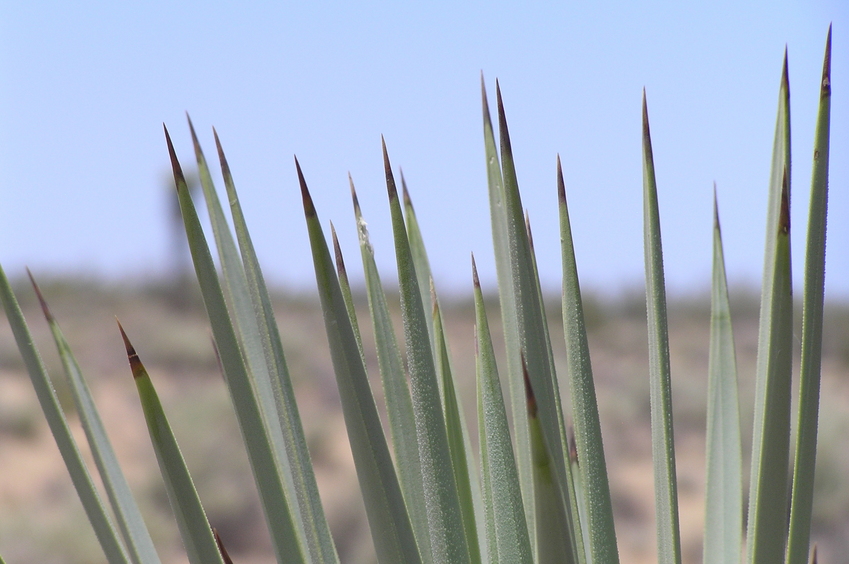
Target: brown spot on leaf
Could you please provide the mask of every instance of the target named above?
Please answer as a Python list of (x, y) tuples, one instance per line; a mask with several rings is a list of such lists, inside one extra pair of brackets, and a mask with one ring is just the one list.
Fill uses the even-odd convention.
[(783, 178), (781, 197), (781, 205), (779, 219), (779, 233), (786, 235), (790, 233), (790, 218), (789, 185), (789, 181), (786, 168), (785, 167)]
[(529, 376), (523, 351), (521, 358), (524, 379), (528, 414), (530, 418), (537, 418), (537, 404)]

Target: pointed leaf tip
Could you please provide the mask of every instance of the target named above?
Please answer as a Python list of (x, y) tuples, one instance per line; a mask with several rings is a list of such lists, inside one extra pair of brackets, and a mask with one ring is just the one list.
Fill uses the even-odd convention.
[(718, 209), (718, 200), (716, 184), (714, 181), (713, 190), (713, 200), (714, 222), (714, 228), (718, 231), (720, 228), (719, 216)]
[(785, 49), (783, 62), (781, 82), (781, 88), (789, 91), (789, 77), (788, 52), (788, 48), (785, 44)]
[(472, 265), (473, 281), (474, 288), (480, 289), (480, 283), (475, 260), (474, 253), (472, 253), (471, 256)]
[(561, 161), (560, 155), (558, 153), (557, 158), (557, 180), (558, 200), (561, 204), (565, 204), (566, 202), (565, 185), (563, 177)]
[(412, 203), (406, 183), (405, 178), (403, 173), (403, 169), (399, 170), (401, 180), (403, 199), (404, 197), (404, 205), (408, 207), (412, 208)]
[(352, 199), (355, 214), (358, 218), (361, 214), (361, 210), (356, 191), (350, 171), (348, 175)]
[(167, 126), (163, 122), (163, 127), (165, 135), (175, 181), (175, 187), (179, 192), (181, 185), (185, 186), (186, 184), (182, 169), (178, 160), (176, 154)]
[(29, 268), (25, 269), (30, 280), (45, 317), (48, 323), (53, 323), (55, 320), (52, 314), (47, 305), (46, 301)]
[(388, 193), (390, 200), (397, 199), (398, 195), (393, 173), (392, 174), (391, 166), (385, 141), (384, 137), (381, 135), (382, 148), (383, 154), (385, 173)]
[(347, 273), (342, 254), (341, 247), (339, 243), (335, 227), (332, 222), (330, 222), (331, 234), (334, 250), (336, 264), (339, 277), (347, 280)]
[(116, 319), (126, 350), (130, 367), (134, 378), (138, 378), (143, 374), (144, 368), (136, 352), (124, 330), (119, 320), (116, 317)]
[(496, 93), (497, 109), (502, 146), (509, 146), (509, 134), (507, 129), (506, 114), (504, 107), (502, 94), (500, 88), (500, 84), (496, 78)]
[(216, 528), (213, 527), (212, 530), (213, 534), (224, 564), (233, 564), (233, 562), (227, 551), (219, 534)]
[(821, 99), (831, 95), (831, 86), (830, 82), (831, 64), (832, 38), (832, 25), (830, 24), (828, 29), (826, 47), (823, 67), (821, 89)]
[(483, 72), (481, 72), (481, 92), (482, 98), (483, 116), (486, 123), (489, 123), (490, 119), (490, 113), (488, 103), (488, 98), (483, 75)]
[(317, 214), (302, 171), (300, 165), (296, 156), (294, 158), (302, 196), (305, 215), (308, 218), (312, 218), (317, 216)]
[(644, 88), (643, 95), (642, 117), (643, 123), (642, 131), (643, 139), (643, 146), (646, 160), (653, 163), (653, 153), (651, 143), (649, 120), (648, 116), (646, 95)]
[(227, 179), (228, 177), (233, 178), (230, 170), (229, 164), (224, 153), (222, 145), (216, 129), (213, 127), (214, 142), (215, 142), (218, 155), (223, 175)]
[(196, 152), (200, 152), (200, 146), (198, 138), (192, 121), (187, 111), (186, 113), (186, 117), (190, 131), (191, 136), (194, 148)]

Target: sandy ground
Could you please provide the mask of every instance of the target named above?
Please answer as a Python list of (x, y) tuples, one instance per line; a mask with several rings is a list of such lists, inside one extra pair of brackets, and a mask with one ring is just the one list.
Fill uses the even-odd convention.
[[(88, 379), (112, 441), (147, 520), (164, 563), (186, 562), (114, 321), (116, 314), (127, 330), (162, 399), (210, 517), (237, 563), (271, 562), (270, 545), (236, 421), (213, 354), (207, 322), (197, 302), (177, 308), (167, 294), (155, 289), (128, 291), (88, 284), (55, 282), (44, 289)], [(0, 323), (0, 553), (10, 563), (90, 563), (104, 560), (41, 412), (5, 320)], [(656, 562), (649, 416), (647, 347), (642, 295), (587, 303), (587, 316), (622, 563)], [(343, 562), (357, 564), (375, 561), (341, 413), (320, 312), (311, 298), (281, 297), (275, 306), (325, 509)], [(682, 546), (685, 563), (701, 563), (704, 499), (705, 399), (708, 345), (708, 311), (703, 300), (673, 302), (670, 307), (670, 337)], [(820, 562), (843, 562), (849, 541), (849, 306), (831, 307), (826, 332), (814, 537), (820, 547)], [(474, 421), (473, 309), (467, 300), (446, 306), (445, 319), (459, 391), (470, 421)], [(744, 434), (744, 452), (748, 452), (757, 336), (757, 305), (747, 296), (734, 306)], [(72, 400), (61, 379), (61, 368), (46, 326), (29, 291), (19, 285), (21, 302), (66, 410), (73, 411)], [(557, 367), (565, 374), (559, 311), (549, 313)], [(369, 331), (363, 329), (371, 375), (378, 374)], [(490, 320), (498, 351), (502, 348), (496, 311)], [(80, 443), (86, 442), (73, 414), (69, 415)], [(361, 307), (361, 325), (366, 326), (367, 310)]]

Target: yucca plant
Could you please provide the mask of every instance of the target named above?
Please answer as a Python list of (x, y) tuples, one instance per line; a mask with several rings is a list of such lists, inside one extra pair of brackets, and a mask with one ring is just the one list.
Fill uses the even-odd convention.
[[(506, 361), (499, 372), (474, 258), (471, 263), (476, 321), (477, 441), (473, 441), (457, 392), (439, 302), (412, 202), (402, 177), (400, 192), (384, 143), (383, 154), (396, 254), (405, 346), (399, 346), (354, 185), (350, 183), (388, 424), (384, 430), (366, 369), (364, 348), (343, 258), (334, 231), (332, 253), (299, 162), (295, 162), (314, 261), (318, 289), (345, 420), (378, 561), (385, 564), (427, 562), (451, 564), (489, 562), (609, 564), (619, 562), (613, 511), (562, 171), (558, 158), (556, 192), (559, 204), (563, 271), (562, 307), (568, 374), (557, 376), (529, 224), (523, 211), (501, 92), (497, 86), (498, 143), (482, 81), (484, 144)], [(803, 293), (801, 371), (795, 436), (791, 436), (792, 301), (789, 246), (790, 172), (789, 90), (785, 55), (770, 179), (747, 532), (743, 536), (743, 471), (735, 356), (717, 207), (715, 213), (707, 440), (707, 497), (704, 562), (727, 563), (746, 558), (747, 563), (808, 563), (819, 397), (829, 136), (831, 35), (828, 31), (816, 135)], [(231, 231), (193, 126), (188, 122), (220, 267), (216, 266), (167, 130), (166, 138), (188, 242), (221, 366), (246, 447), (278, 563), (330, 563), (340, 561), (321, 504), (292, 384), (271, 303), (218, 135), (215, 140), (233, 225)], [(108, 562), (156, 563), (159, 557), (115, 456), (78, 364), (33, 280), (58, 349), (108, 502), (103, 501), (81, 456), (6, 276), (0, 269), (0, 297), (45, 414)], [(646, 283), (649, 337), (651, 414), (659, 563), (681, 563), (666, 305), (658, 203), (647, 104), (643, 95), (643, 169)], [(159, 465), (190, 563), (230, 562), (227, 551), (208, 521), (139, 350), (119, 325)], [(561, 382), (568, 384), (569, 409), (561, 403)]]

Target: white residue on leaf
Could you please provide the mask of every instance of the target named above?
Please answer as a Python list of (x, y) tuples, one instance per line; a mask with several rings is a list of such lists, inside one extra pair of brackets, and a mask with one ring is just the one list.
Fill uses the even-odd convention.
[(368, 247), (369, 252), (373, 253), (373, 250), (371, 246), (368, 232), (367, 223), (361, 215), (357, 221), (357, 225), (360, 242), (364, 244)]

